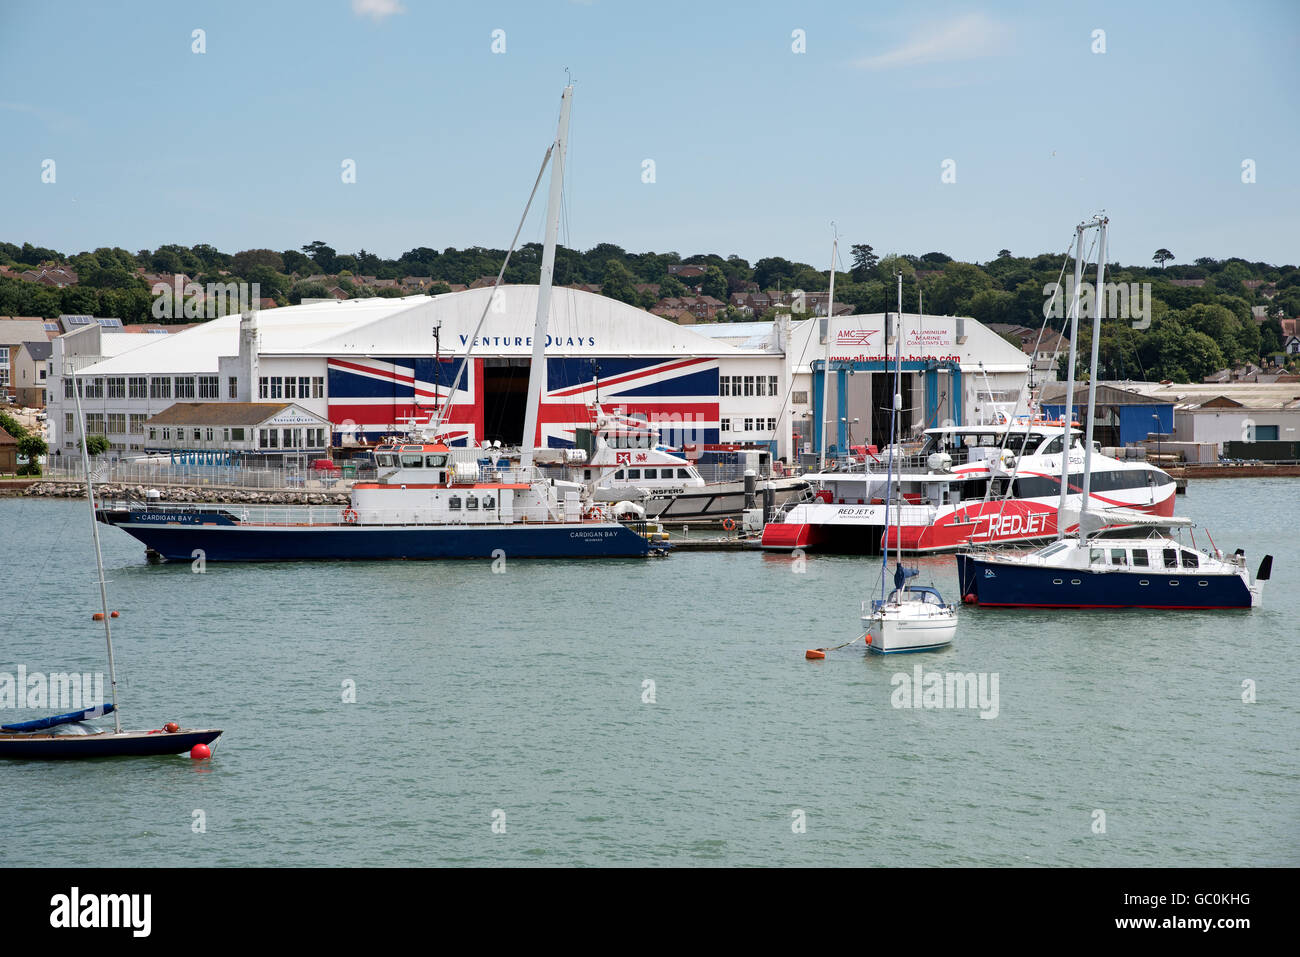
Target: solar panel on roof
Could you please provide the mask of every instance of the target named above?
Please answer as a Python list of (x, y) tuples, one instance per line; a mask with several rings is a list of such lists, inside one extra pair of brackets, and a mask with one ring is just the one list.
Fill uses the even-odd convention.
[(122, 321), (118, 318), (100, 318), (96, 320), (101, 327), (108, 328), (122, 328)]
[(52, 331), (56, 332), (59, 331), (59, 326), (57, 322), (47, 322), (43, 324), (46, 331)]
[(87, 315), (64, 315), (60, 317), (67, 325), (76, 326), (87, 325), (94, 321), (94, 317)]
[(168, 334), (168, 330), (162, 329), (147, 329), (143, 330), (148, 334)]

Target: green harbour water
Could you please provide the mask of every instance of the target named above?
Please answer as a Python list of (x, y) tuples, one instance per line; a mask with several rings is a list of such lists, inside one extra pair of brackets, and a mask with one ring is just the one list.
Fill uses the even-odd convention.
[[(1103, 612), (987, 610), (961, 606), (957, 642), (944, 652), (879, 658), (854, 645), (809, 663), (803, 651), (860, 635), (859, 607), (878, 577), (877, 559), (809, 555), (801, 573), (789, 556), (684, 551), (665, 560), (593, 562), (462, 562), (251, 565), (147, 565), (142, 545), (119, 530), (101, 527), (110, 598), (124, 727), (215, 726), (226, 730), (209, 762), (175, 758), (0, 763), (0, 866), (790, 865), (1235, 866), (1300, 864), (1300, 551), (1291, 511), (1300, 479), (1194, 481), (1176, 509), (1207, 528), (1224, 552), (1245, 546), (1252, 572), (1266, 551), (1276, 557), (1263, 608), (1247, 612)], [(0, 498), (0, 672), (107, 671), (85, 502)], [(997, 711), (896, 707), (894, 675), (928, 671), (998, 675)], [(924, 558), (922, 577), (956, 600), (953, 560)], [(4, 723), (36, 714), (8, 708)]]

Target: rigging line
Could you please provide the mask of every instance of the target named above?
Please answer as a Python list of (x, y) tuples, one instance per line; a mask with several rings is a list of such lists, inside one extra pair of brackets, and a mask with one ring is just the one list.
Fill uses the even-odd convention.
[(434, 427), (435, 431), (443, 425), (455, 400), (455, 394), (458, 389), (473, 350), (473, 344), (477, 339), (493, 301), (497, 289), (500, 285), (519, 238), (547, 165), (551, 159), (556, 144), (552, 143), (547, 149), (529, 197), (517, 228), (490, 294), (487, 297), (480, 317), (467, 346), (465, 355), (458, 366), (456, 375), (448, 394), (448, 400), (439, 413), (438, 421)]

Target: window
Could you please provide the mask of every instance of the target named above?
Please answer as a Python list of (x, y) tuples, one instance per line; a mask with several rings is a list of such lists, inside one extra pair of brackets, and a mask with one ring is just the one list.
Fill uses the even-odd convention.
[(195, 383), (193, 377), (175, 377), (175, 399), (191, 399), (195, 398)]
[(264, 399), (269, 398), (269, 381), (267, 377), (259, 377), (259, 398)]
[(1126, 550), (1122, 548), (1115, 548), (1110, 551), (1111, 563), (1114, 566), (1123, 566), (1127, 565)]
[(298, 448), (302, 447), (302, 428), (286, 429), (286, 447)]
[(230, 437), (231, 441), (242, 442), (246, 440), (244, 428), (232, 428), (230, 431)]
[(466, 506), (467, 510), (477, 511), (479, 507), (479, 499), (475, 496), (470, 495), (466, 497)]
[(766, 395), (766, 376), (758, 376), (756, 380), (756, 388), (755, 395), (760, 396)]
[(490, 495), (486, 495), (483, 499), (482, 504), (484, 509), (491, 509), (495, 507), (495, 501), (494, 497)]
[(150, 441), (156, 441), (158, 431), (157, 427), (149, 427), (148, 429), (147, 436)]
[(143, 433), (145, 428), (146, 414), (129, 414), (129, 434), (138, 435)]
[(202, 435), (201, 429), (197, 428), (193, 428), (192, 433), (193, 440), (196, 444), (201, 441)]
[(448, 500), (448, 507), (452, 510), (460, 510), (462, 501), (459, 496), (451, 496)]
[(104, 378), (97, 377), (89, 380), (88, 384), (84, 388), (84, 398), (101, 399), (104, 397)]
[(120, 435), (126, 433), (126, 417), (124, 413), (109, 413), (107, 416), (107, 432), (111, 434)]
[(771, 431), (775, 431), (777, 427), (777, 420), (773, 417), (769, 417), (767, 420), (767, 430)]
[(1187, 568), (1199, 568), (1199, 557), (1196, 552), (1187, 550), (1182, 550), (1182, 567)]
[(323, 376), (312, 377), (312, 398), (324, 398), (325, 394), (325, 381)]
[(74, 417), (73, 413), (65, 413), (65, 432), (71, 434), (75, 432)]
[(1279, 427), (1276, 425), (1257, 425), (1255, 428), (1255, 439), (1258, 441), (1276, 441), (1279, 437)]
[(658, 479), (658, 469), (652, 468), (646, 468), (644, 471), (644, 479)]
[(126, 397), (126, 381), (125, 377), (109, 377), (107, 380), (107, 397), (110, 399), (122, 399)]
[(171, 431), (170, 427), (164, 427), (162, 430), (162, 439), (170, 442), (171, 436)]
[(1163, 549), (1163, 556), (1164, 566), (1167, 568), (1174, 568), (1178, 567), (1178, 553), (1176, 549)]
[(1089, 558), (1090, 564), (1100, 564), (1104, 561), (1105, 555), (1105, 550), (1097, 548), (1090, 549)]
[(754, 418), (745, 418), (743, 421), (743, 432), (752, 432), (754, 429)]
[(1134, 567), (1149, 567), (1149, 556), (1147, 550), (1143, 549), (1134, 549), (1132, 553), (1132, 563)]
[(73, 399), (73, 380), (70, 376), (64, 379), (64, 399)]
[(730, 386), (730, 376), (720, 376), (719, 383), (719, 393), (720, 397), (727, 397), (731, 395)]
[(207, 427), (205, 430), (205, 437), (207, 442), (214, 442), (214, 429), (211, 427)]
[(137, 377), (130, 377), (128, 384), (129, 387), (128, 392), (130, 398), (135, 399), (148, 397), (148, 378), (143, 376)]
[(304, 399), (308, 398), (310, 394), (310, 387), (311, 381), (310, 377), (298, 377), (298, 396)]
[(238, 377), (228, 377), (228, 398), (233, 400), (238, 398)]
[(297, 378), (290, 376), (284, 379), (285, 387), (284, 397), (290, 399), (297, 398)]
[(691, 477), (688, 468), (677, 468), (677, 478), (682, 479), (688, 479)]
[(806, 405), (808, 402), (808, 391), (797, 391), (792, 393), (791, 402), (797, 405)]
[(627, 473), (627, 478), (631, 480), (639, 480), (641, 477), (641, 469), (629, 469)]
[(774, 375), (768, 377), (768, 394), (774, 396), (779, 395), (779, 377)]
[(270, 398), (277, 399), (283, 398), (283, 377), (275, 376), (277, 377), (271, 377), (270, 382), (271, 393)]
[(157, 399), (166, 399), (171, 397), (171, 379), (167, 377), (152, 377), (150, 383), (150, 398)]
[(720, 418), (720, 431), (731, 431), (731, 421), (729, 417)]
[(204, 399), (219, 399), (219, 376), (199, 376), (199, 398)]
[(101, 413), (90, 413), (86, 415), (86, 426), (87, 434), (96, 435), (100, 435), (104, 434), (104, 415)]
[(744, 376), (744, 386), (743, 395), (749, 397), (754, 395), (754, 376)]

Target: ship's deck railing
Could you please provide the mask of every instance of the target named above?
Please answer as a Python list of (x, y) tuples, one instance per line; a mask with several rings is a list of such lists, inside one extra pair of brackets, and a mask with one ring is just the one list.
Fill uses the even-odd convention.
[[(599, 524), (613, 519), (607, 512), (604, 518), (584, 517), (569, 519), (543, 516), (541, 509), (515, 509), (513, 523), (503, 522), (500, 508), (440, 512), (432, 520), (427, 509), (396, 508), (384, 509), (367, 507), (355, 512), (350, 505), (314, 505), (172, 502), (128, 498), (97, 499), (97, 507), (108, 511), (121, 510), (155, 513), (195, 513), (222, 514), (245, 524), (291, 527), (310, 525), (340, 525), (363, 524), (369, 526), (425, 525), (436, 526), (497, 526), (505, 524)], [(353, 513), (356, 521), (349, 521)]]

